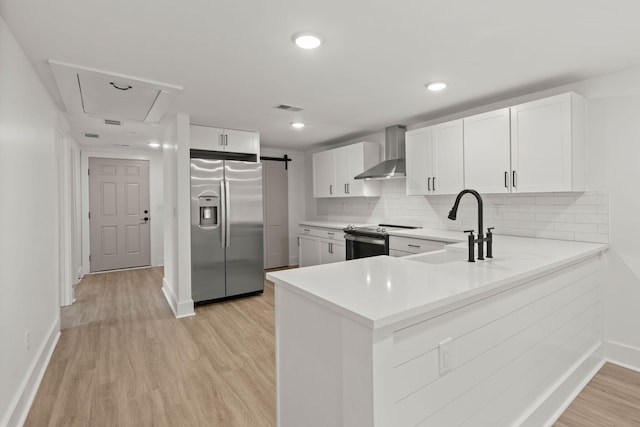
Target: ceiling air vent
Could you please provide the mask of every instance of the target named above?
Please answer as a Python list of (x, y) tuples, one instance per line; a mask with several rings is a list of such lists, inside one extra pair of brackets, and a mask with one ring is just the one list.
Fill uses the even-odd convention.
[(99, 134), (91, 133), (84, 133), (84, 136), (88, 138), (99, 138)]
[(105, 119), (104, 122), (107, 125), (112, 125), (121, 126), (121, 124), (122, 124), (120, 120), (117, 120)]
[(279, 109), (284, 111), (299, 112), (303, 110), (303, 108), (289, 105), (285, 104), (281, 104), (273, 108)]

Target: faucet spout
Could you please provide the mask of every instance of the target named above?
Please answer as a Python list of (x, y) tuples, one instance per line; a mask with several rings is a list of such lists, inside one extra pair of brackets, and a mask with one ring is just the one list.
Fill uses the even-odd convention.
[[(478, 192), (472, 189), (463, 189), (457, 196), (453, 206), (448, 215), (449, 220), (456, 220), (460, 201), (465, 194), (471, 194), (476, 198), (478, 207), (478, 237), (476, 241), (478, 242), (478, 260), (484, 260), (484, 246), (483, 242), (487, 241), (490, 246), (491, 241), (484, 237), (483, 218), (483, 202), (482, 198)], [(488, 254), (490, 258), (491, 250), (492, 249), (488, 248)]]

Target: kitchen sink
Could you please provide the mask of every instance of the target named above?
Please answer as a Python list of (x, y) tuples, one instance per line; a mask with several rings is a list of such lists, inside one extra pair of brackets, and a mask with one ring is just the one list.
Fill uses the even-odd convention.
[(443, 250), (412, 255), (404, 257), (404, 259), (420, 262), (432, 264), (442, 264), (455, 261), (462, 261), (466, 260), (466, 253), (462, 251), (450, 251), (445, 249)]

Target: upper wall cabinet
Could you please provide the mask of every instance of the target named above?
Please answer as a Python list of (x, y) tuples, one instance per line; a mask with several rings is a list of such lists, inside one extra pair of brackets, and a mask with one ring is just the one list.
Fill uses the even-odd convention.
[(204, 150), (254, 154), (259, 155), (259, 134), (255, 132), (217, 128), (197, 125), (190, 125), (190, 148)]
[(464, 188), (463, 127), (462, 119), (452, 121), (425, 128), (417, 129), (407, 132), (406, 137), (406, 191), (408, 195), (423, 195), (456, 194)]
[(586, 101), (572, 92), (522, 104), (512, 107), (464, 118), (464, 132), (465, 186), (487, 193), (577, 191), (584, 191), (586, 183)]
[(495, 193), (510, 192), (509, 175), (511, 170), (510, 149), (510, 117), (509, 108), (502, 109), (469, 117), (463, 118), (464, 136), (464, 155), (465, 159), (464, 170), (466, 187), (474, 189), (482, 193)]
[(368, 142), (361, 142), (354, 144), (313, 154), (313, 181), (314, 197), (371, 197), (380, 195), (380, 181), (354, 180), (355, 176), (380, 162), (380, 144)]
[(512, 192), (522, 192), (582, 191), (586, 189), (586, 100), (572, 92), (556, 96), (519, 105), (511, 108), (511, 142)]

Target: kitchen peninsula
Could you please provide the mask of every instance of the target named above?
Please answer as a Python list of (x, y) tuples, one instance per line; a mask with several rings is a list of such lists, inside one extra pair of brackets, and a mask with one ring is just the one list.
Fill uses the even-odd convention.
[(603, 244), (495, 236), (494, 259), (472, 263), (466, 262), (466, 243), (451, 244), (441, 251), (400, 258), (383, 256), (269, 273), (266, 277), (276, 283), (276, 322), (277, 406), (279, 426), (411, 426), (543, 424), (556, 408), (540, 410), (539, 405), (576, 371), (591, 371), (599, 361), (594, 355), (602, 340), (601, 256), (608, 246)]

